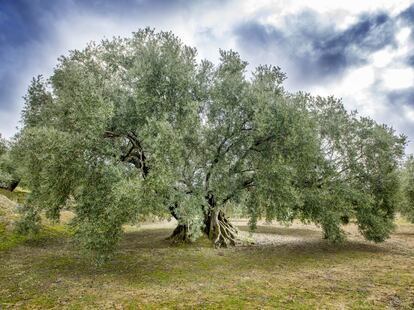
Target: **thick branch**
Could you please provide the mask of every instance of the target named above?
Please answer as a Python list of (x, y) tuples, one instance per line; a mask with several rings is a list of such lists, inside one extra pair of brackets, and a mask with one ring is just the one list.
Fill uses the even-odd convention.
[(237, 192), (237, 190), (241, 190), (249, 188), (254, 186), (254, 179), (251, 179), (243, 181), (243, 183), (231, 193), (228, 195), (223, 199), (222, 204), (224, 204), (235, 196)]
[(213, 167), (219, 162), (219, 159), (221, 155), (221, 150), (228, 138), (226, 136), (222, 141), (217, 148), (216, 154), (206, 175), (205, 182), (205, 189), (207, 190), (209, 186), (209, 182), (211, 175)]
[[(128, 162), (132, 163), (138, 169), (142, 170), (142, 177), (145, 179), (149, 172), (149, 168), (146, 163), (146, 157), (143, 150), (142, 145), (140, 141), (135, 133), (130, 130), (126, 135), (126, 137), (132, 145), (128, 152), (120, 157), (121, 161)], [(105, 131), (104, 137), (108, 138), (112, 138), (123, 137), (124, 135), (110, 131)]]
[[(208, 190), (209, 182), (211, 175), (213, 167), (219, 162), (220, 158), (221, 157), (228, 153), (232, 147), (236, 144), (237, 140), (232, 143), (228, 143), (230, 144), (222, 151), (222, 149), (226, 143), (227, 142), (233, 137), (234, 137), (237, 131), (235, 129), (229, 136), (230, 127), (228, 127), (227, 130), (226, 136), (221, 142), (217, 148), (216, 153), (209, 170), (206, 175), (205, 182), (205, 189)], [(247, 120), (242, 123), (240, 130), (241, 131), (247, 131), (254, 130), (251, 128), (245, 128), (246, 122), (247, 124)]]

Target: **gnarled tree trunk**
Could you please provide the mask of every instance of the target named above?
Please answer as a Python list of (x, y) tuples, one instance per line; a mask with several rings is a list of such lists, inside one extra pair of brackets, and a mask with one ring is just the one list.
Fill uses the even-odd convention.
[[(223, 211), (220, 210), (211, 212), (206, 216), (204, 225), (203, 232), (213, 243), (215, 247), (225, 247), (232, 246), (236, 245), (238, 238), (238, 231), (236, 227), (227, 219)], [(171, 241), (179, 243), (186, 242), (190, 242), (190, 239), (187, 233), (187, 229), (188, 229), (186, 225), (179, 224), (174, 230), (172, 234), (169, 238)]]
[[(238, 231), (236, 227), (229, 221), (222, 210), (219, 210), (215, 202), (214, 196), (210, 194), (207, 198), (209, 206), (209, 210), (205, 215), (203, 232), (213, 243), (215, 247), (223, 247), (232, 246), (236, 245), (238, 238)], [(187, 233), (188, 228), (185, 225), (179, 224), (175, 229), (169, 239), (175, 242), (189, 242), (190, 240)], [(171, 213), (174, 218), (178, 219), (174, 211), (176, 206), (170, 208)]]
[(168, 239), (172, 241), (174, 243), (185, 243), (190, 242), (190, 239), (188, 235), (187, 230), (188, 230), (186, 225), (179, 224), (174, 230), (170, 237)]
[(223, 211), (219, 210), (212, 210), (206, 218), (205, 223), (204, 232), (213, 243), (215, 247), (223, 247), (232, 246), (236, 245), (238, 237), (238, 232), (236, 227), (232, 225), (225, 215)]

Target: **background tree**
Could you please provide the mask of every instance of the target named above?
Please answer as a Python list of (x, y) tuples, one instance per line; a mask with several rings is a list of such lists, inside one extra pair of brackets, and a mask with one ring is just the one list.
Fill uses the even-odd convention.
[(14, 167), (13, 162), (11, 158), (10, 152), (11, 146), (11, 142), (3, 138), (0, 133), (0, 188), (6, 189), (12, 192), (16, 188), (19, 183), (19, 179), (18, 174), (16, 167)]
[(7, 140), (3, 138), (1, 134), (0, 135), (0, 156), (7, 152), (8, 150)]
[(344, 239), (340, 226), (347, 219), (355, 217), (362, 232), (369, 240), (382, 241), (391, 231), (394, 213), (395, 175), (398, 160), (403, 151), (404, 137), (398, 137), (387, 127), (346, 112), (341, 103), (333, 98), (315, 98), (302, 94), (289, 94), (281, 87), (285, 76), (277, 67), (259, 66), (249, 79), (246, 75), (246, 63), (234, 51), (220, 51), (220, 62), (216, 66), (207, 61), (196, 62), (196, 50), (185, 45), (172, 34), (145, 29), (133, 34), (132, 38), (107, 40), (98, 45), (92, 43), (81, 51), (73, 51), (66, 57), (61, 57), (53, 75), (46, 82), (41, 78), (34, 79), (28, 91), (22, 117), (24, 125), (13, 153), (26, 172), (25, 180), (32, 190), (26, 205), (32, 215), (45, 210), (48, 217), (58, 219), (60, 211), (69, 204), (76, 215), (73, 224), (76, 235), (85, 247), (97, 251), (103, 258), (110, 254), (122, 234), (122, 225), (150, 214), (175, 217), (179, 223), (172, 236), (174, 240), (195, 240), (204, 232), (217, 247), (237, 243), (237, 231), (224, 214), (225, 205), (231, 203), (246, 206), (252, 228), (260, 217), (289, 222), (296, 218), (321, 224), (328, 239), (338, 241)]
[(414, 158), (412, 154), (406, 160), (401, 170), (401, 178), (402, 186), (401, 193), (402, 197), (401, 210), (402, 215), (406, 216), (410, 221), (414, 223)]
[(347, 113), (340, 101), (332, 97), (324, 98), (318, 97), (310, 99), (310, 108), (313, 112), (319, 125), (319, 134), (322, 157), (318, 164), (317, 174), (312, 181), (304, 184), (305, 204), (300, 216), (304, 219), (310, 218), (321, 224), (326, 238), (335, 241), (340, 241), (344, 238), (344, 234), (340, 227), (341, 223), (347, 224), (350, 219), (356, 219), (360, 231), (369, 240), (380, 242), (388, 237), (394, 226), (393, 222), (396, 209), (399, 203), (399, 184), (398, 171), (399, 161), (404, 154), (405, 136), (396, 136), (394, 130), (385, 125), (381, 125), (368, 118), (359, 118), (356, 112)]

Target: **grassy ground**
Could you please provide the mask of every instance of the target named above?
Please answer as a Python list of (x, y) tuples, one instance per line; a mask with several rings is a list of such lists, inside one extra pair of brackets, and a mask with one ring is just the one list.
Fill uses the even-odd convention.
[[(185, 309), (263, 309), (414, 309), (414, 225), (400, 221), (396, 232), (389, 241), (378, 245), (363, 241), (352, 226), (348, 227), (349, 241), (341, 246), (332, 246), (321, 239), (321, 234), (317, 226), (297, 224), (287, 228), (276, 224), (259, 226), (253, 237), (258, 241), (257, 245), (224, 249), (212, 249), (208, 240), (202, 240), (193, 245), (173, 246), (165, 240), (173, 228), (173, 223), (148, 224), (139, 228), (129, 227), (114, 259), (104, 267), (96, 268), (87, 257), (81, 255), (68, 234), (59, 226), (51, 226), (43, 231), (43, 235), (34, 239), (20, 240), (0, 252), (0, 303), (4, 308), (107, 309), (160, 309), (164, 308)], [(245, 221), (240, 220), (237, 224), (245, 235), (247, 228)]]

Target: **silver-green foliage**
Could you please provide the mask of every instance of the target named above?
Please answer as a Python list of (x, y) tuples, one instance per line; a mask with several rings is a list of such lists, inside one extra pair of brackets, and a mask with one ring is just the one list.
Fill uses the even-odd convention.
[(89, 45), (82, 51), (72, 51), (67, 57), (61, 57), (53, 75), (46, 81), (34, 79), (29, 89), (23, 114), (24, 127), (12, 154), (26, 170), (24, 178), (32, 190), (27, 204), (34, 213), (44, 210), (49, 217), (58, 219), (60, 210), (70, 205), (76, 215), (73, 225), (76, 235), (85, 247), (96, 251), (104, 257), (112, 252), (121, 235), (123, 224), (135, 221), (149, 214), (163, 216), (173, 214), (193, 240), (199, 237), (208, 215), (223, 209), (228, 202), (247, 208), (252, 228), (261, 217), (288, 222), (296, 218), (317, 223), (323, 227), (326, 238), (337, 242), (344, 238), (340, 225), (348, 219), (356, 219), (362, 233), (370, 240), (381, 241), (388, 236), (392, 228), (397, 187), (396, 169), (405, 141), (387, 127), (345, 111), (340, 101), (333, 98), (314, 98), (302, 93), (290, 94), (281, 87), (285, 76), (278, 67), (260, 66), (248, 77), (246, 73), (247, 63), (234, 51), (220, 51), (220, 61), (218, 65), (196, 59), (196, 50), (185, 45), (172, 34), (145, 29), (133, 34), (132, 38), (107, 40)]
[(0, 133), (0, 188), (10, 188), (10, 185), (18, 181), (18, 173), (16, 167), (14, 167), (10, 152), (11, 142), (3, 138)]
[(406, 160), (402, 168), (401, 173), (401, 179), (402, 187), (401, 192), (402, 198), (401, 209), (401, 213), (405, 216), (412, 222), (414, 223), (414, 158), (411, 154)]

